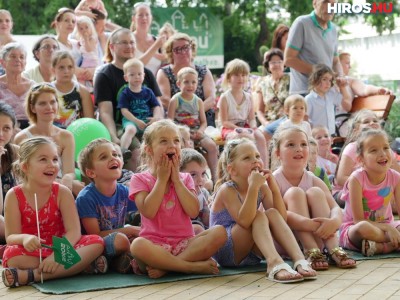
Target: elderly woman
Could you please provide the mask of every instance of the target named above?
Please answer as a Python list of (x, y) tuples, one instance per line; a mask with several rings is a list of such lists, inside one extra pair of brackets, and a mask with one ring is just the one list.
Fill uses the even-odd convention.
[[(11, 14), (8, 10), (2, 9), (0, 9), (0, 50), (1, 50), (3, 46), (11, 42), (15, 42), (14, 38), (12, 37), (11, 33), (13, 26), (13, 22)], [(0, 65), (0, 75), (4, 75), (5, 71)]]
[(54, 78), (54, 72), (52, 66), (52, 57), (53, 53), (59, 50), (59, 45), (57, 40), (54, 36), (46, 35), (38, 40), (34, 45), (32, 51), (34, 58), (40, 64), (22, 73), (24, 76), (38, 83), (43, 82), (51, 82)]
[(269, 74), (259, 81), (256, 89), (257, 95), (256, 111), (257, 117), (263, 128), (264, 135), (267, 141), (269, 141), (281, 122), (286, 118), (283, 109), (285, 100), (289, 94), (289, 74), (284, 73), (283, 56), (283, 52), (276, 48), (274, 48), (265, 53), (263, 66)]
[(152, 71), (155, 76), (161, 66), (162, 62), (166, 57), (159, 51), (165, 42), (164, 35), (157, 38), (150, 34), (152, 21), (152, 15), (151, 10), (149, 4), (143, 2), (139, 2), (134, 5), (132, 12), (132, 20), (130, 29), (134, 33), (136, 44), (136, 48), (135, 57), (139, 58), (144, 64), (146, 68)]
[(26, 58), (27, 54), (25, 49), (22, 44), (14, 42), (4, 46), (0, 52), (0, 60), (2, 65), (6, 72), (6, 74), (0, 76), (0, 100), (2, 100), (13, 108), (18, 122), (17, 127), (24, 128), (28, 126), (28, 119), (25, 113), (24, 104), (26, 96), (34, 82), (22, 75), (26, 65)]
[(215, 84), (210, 70), (204, 65), (195, 65), (193, 61), (196, 54), (197, 47), (195, 41), (191, 39), (189, 35), (182, 33), (176, 33), (168, 39), (168, 40), (165, 44), (165, 51), (170, 64), (160, 69), (157, 74), (157, 81), (162, 93), (161, 101), (165, 109), (167, 110), (171, 97), (180, 90), (176, 83), (176, 76), (180, 69), (184, 67), (191, 67), (198, 72), (198, 85), (195, 94), (204, 101), (204, 110), (206, 111), (207, 123), (210, 126), (215, 126), (215, 115), (214, 111), (215, 101)]

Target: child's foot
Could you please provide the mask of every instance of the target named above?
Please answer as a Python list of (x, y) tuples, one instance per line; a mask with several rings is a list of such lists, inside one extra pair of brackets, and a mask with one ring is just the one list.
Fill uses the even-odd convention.
[(334, 247), (329, 253), (329, 257), (332, 262), (335, 263), (338, 268), (346, 269), (348, 268), (352, 268), (356, 267), (356, 261), (350, 257), (348, 255), (341, 247)]
[(272, 267), (268, 266), (267, 273), (267, 279), (274, 282), (283, 283), (289, 283), (302, 281), (304, 280), (303, 276), (296, 271), (291, 268), (287, 263), (281, 263)]
[(307, 260), (303, 259), (302, 259), (295, 262), (293, 268), (296, 271), (301, 275), (302, 275), (304, 279), (316, 279), (317, 277), (317, 272), (313, 269), (312, 269), (311, 265)]
[(88, 274), (103, 274), (107, 272), (108, 270), (108, 264), (107, 259), (104, 255), (100, 255), (102, 256), (97, 257), (86, 269), (83, 273)]
[(146, 269), (147, 269), (147, 273), (149, 277), (154, 279), (159, 278), (167, 274), (167, 272), (162, 270), (156, 269), (149, 266), (147, 266)]
[(192, 262), (193, 266), (192, 272), (190, 273), (199, 274), (215, 274), (215, 275), (219, 273), (219, 270), (216, 261), (210, 258), (211, 259), (209, 259), (205, 261)]
[(324, 254), (323, 255), (319, 248), (314, 248), (304, 252), (305, 257), (309, 263), (310, 263), (312, 268), (317, 271), (326, 270), (329, 268), (329, 265)]
[(6, 268), (2, 270), (2, 278), (3, 284), (7, 287), (15, 287), (27, 285), (34, 283), (34, 273), (33, 269), (22, 270), (14, 268)]

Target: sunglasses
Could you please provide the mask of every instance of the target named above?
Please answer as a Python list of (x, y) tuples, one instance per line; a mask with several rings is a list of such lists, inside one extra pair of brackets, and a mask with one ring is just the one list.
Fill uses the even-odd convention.
[(43, 88), (49, 88), (55, 91), (54, 85), (53, 87), (50, 83), (46, 83), (44, 82), (39, 84), (34, 85), (31, 89), (31, 92), (34, 92), (39, 90)]
[(235, 128), (235, 130), (238, 134), (245, 133), (253, 134), (253, 130), (249, 128)]
[(229, 162), (230, 155), (232, 150), (233, 149), (238, 145), (241, 143), (241, 139), (234, 139), (230, 140), (226, 143), (225, 148), (226, 161)]

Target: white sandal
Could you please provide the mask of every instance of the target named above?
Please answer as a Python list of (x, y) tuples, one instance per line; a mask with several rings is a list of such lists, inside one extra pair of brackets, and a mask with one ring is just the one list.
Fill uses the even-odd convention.
[[(314, 270), (311, 265), (308, 261), (304, 259), (300, 259), (294, 263), (294, 265), (293, 269), (298, 272), (297, 268), (300, 266), (303, 270), (307, 272), (314, 271)], [(305, 280), (310, 280), (317, 279), (317, 275), (311, 276), (306, 276), (303, 274), (301, 274)]]
[[(369, 257), (374, 255), (377, 249), (376, 248), (376, 242), (371, 240), (364, 240), (366, 239), (362, 240), (362, 246), (361, 251), (364, 256)], [(366, 243), (368, 243), (368, 249), (366, 250), (365, 251)]]
[(272, 271), (268, 274), (267, 275), (267, 279), (274, 282), (281, 283), (290, 283), (302, 281), (305, 279), (303, 277), (299, 278), (283, 279), (277, 279), (276, 280), (275, 275), (282, 270), (286, 270), (289, 273), (294, 275), (299, 273), (291, 268), (287, 263), (282, 263), (273, 267)]

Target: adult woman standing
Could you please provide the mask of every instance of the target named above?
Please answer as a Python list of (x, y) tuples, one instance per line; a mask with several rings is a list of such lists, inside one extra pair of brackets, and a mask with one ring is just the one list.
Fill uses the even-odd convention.
[(206, 112), (207, 124), (215, 127), (215, 115), (214, 111), (215, 101), (215, 83), (209, 69), (204, 65), (195, 65), (193, 61), (196, 54), (197, 46), (194, 40), (191, 39), (190, 36), (184, 33), (176, 33), (168, 39), (165, 45), (165, 51), (170, 64), (160, 69), (157, 74), (157, 82), (161, 90), (162, 95), (161, 100), (165, 109), (167, 109), (171, 98), (174, 94), (180, 91), (180, 90), (176, 83), (176, 76), (180, 69), (184, 67), (190, 67), (194, 69), (198, 72), (198, 85), (195, 94), (204, 101), (204, 108)]
[(74, 31), (76, 24), (76, 16), (73, 10), (68, 8), (60, 8), (51, 26), (56, 29), (57, 35), (57, 41), (59, 42), (60, 50), (70, 52), (74, 60), (77, 67), (75, 73), (77, 78), (82, 81), (89, 80), (93, 80), (94, 68), (88, 68), (84, 69), (79, 67), (81, 60), (81, 54), (79, 48), (78, 41), (74, 39), (69, 38), (70, 34)]
[(164, 35), (157, 38), (149, 34), (150, 29), (152, 21), (152, 16), (150, 7), (147, 3), (141, 2), (135, 4), (132, 11), (132, 20), (130, 29), (134, 32), (135, 39), (136, 43), (136, 49), (135, 56), (141, 60), (147, 69), (148, 68), (155, 76), (159, 69), (163, 60), (166, 58), (162, 53), (158, 52), (166, 41)]
[(271, 45), (271, 49), (273, 48), (277, 48), (284, 52), (284, 48), (285, 49), (289, 31), (289, 27), (287, 25), (283, 24), (279, 24), (273, 33), (273, 37)]
[(285, 117), (283, 109), (284, 100), (289, 96), (289, 74), (284, 73), (283, 56), (283, 52), (277, 48), (273, 48), (266, 53), (264, 57), (264, 67), (268, 73), (266, 77), (261, 78), (256, 89), (257, 95), (256, 113), (257, 117), (264, 129), (264, 135), (267, 141), (269, 141), (279, 125), (284, 119)]
[(0, 76), (0, 100), (2, 100), (13, 108), (18, 122), (17, 127), (24, 128), (28, 126), (28, 119), (25, 113), (24, 106), (25, 98), (30, 88), (35, 82), (27, 78), (22, 75), (26, 65), (26, 51), (22, 44), (16, 42), (12, 42), (5, 45), (0, 52), (0, 57), (1, 63), (7, 74)]
[(34, 45), (32, 51), (35, 60), (39, 62), (38, 65), (24, 72), (23, 75), (37, 83), (42, 82), (51, 82), (54, 78), (54, 73), (52, 69), (52, 57), (53, 53), (59, 50), (59, 44), (57, 40), (54, 36), (49, 35), (45, 35), (38, 40)]
[[(12, 37), (11, 33), (13, 26), (13, 22), (11, 14), (8, 10), (2, 9), (0, 9), (0, 49), (1, 51), (2, 47), (8, 43), (16, 41)], [(0, 75), (4, 74), (5, 70), (0, 66)]]

